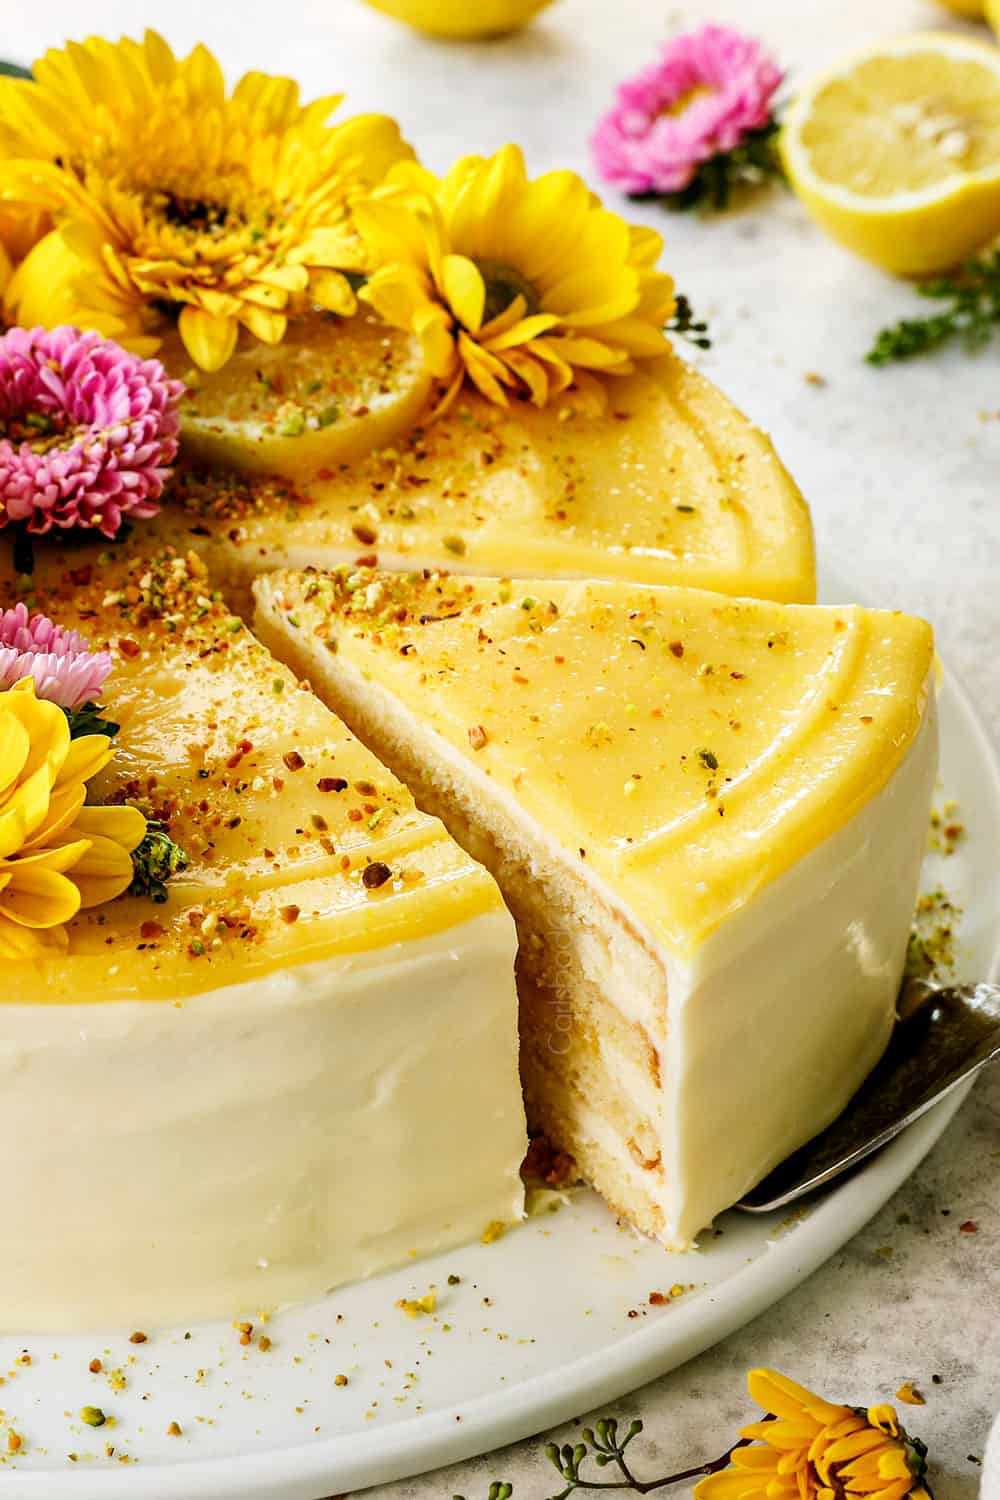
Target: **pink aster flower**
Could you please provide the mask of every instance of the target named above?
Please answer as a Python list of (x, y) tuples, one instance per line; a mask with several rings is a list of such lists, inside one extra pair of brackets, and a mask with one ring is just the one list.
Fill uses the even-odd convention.
[(98, 699), (112, 667), (112, 659), (107, 652), (90, 652), (87, 640), (74, 631), (67, 630), (40, 614), (30, 615), (24, 602), (0, 613), (0, 692), (8, 689), (30, 674), (35, 680), (36, 695), (70, 711)]
[(62, 326), (53, 330), (13, 328), (0, 338), (0, 526), (22, 522), (29, 534), (44, 534), (52, 528), (96, 530), (113, 539), (124, 518), (146, 519), (157, 513), (159, 497), (177, 449), (178, 405), (184, 386), (167, 378), (159, 361), (140, 359), (97, 334)]
[(591, 141), (597, 169), (605, 179), (630, 194), (672, 194), (688, 188), (703, 162), (741, 146), (748, 134), (771, 124), (771, 101), (783, 75), (757, 42), (729, 28), (710, 25), (677, 37), (663, 46), (659, 60), (619, 86), (613, 108), (600, 120)]

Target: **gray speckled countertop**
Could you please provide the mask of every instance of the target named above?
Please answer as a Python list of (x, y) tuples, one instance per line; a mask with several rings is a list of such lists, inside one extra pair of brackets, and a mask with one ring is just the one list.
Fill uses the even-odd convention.
[[(667, 264), (712, 328), (714, 343), (701, 366), (774, 435), (813, 509), (819, 549), (865, 598), (927, 615), (937, 627), (941, 653), (969, 685), (995, 736), (1000, 736), (1000, 502), (1000, 344), (977, 359), (949, 353), (910, 366), (875, 372), (861, 361), (875, 331), (911, 308), (914, 294), (822, 239), (791, 198), (776, 190), (739, 214), (711, 224), (631, 205), (630, 215), (659, 224), (668, 239)], [(650, 57), (664, 31), (709, 19), (735, 22), (767, 39), (792, 73), (824, 63), (841, 51), (893, 31), (951, 23), (929, 0), (562, 0), (521, 37), (481, 47), (442, 46), (421, 40), (351, 0), (284, 0), (278, 5), (162, 0), (89, 0), (84, 16), (72, 0), (20, 8), (3, 45), (24, 60), (84, 29), (106, 34), (157, 24), (176, 46), (206, 40), (234, 73), (250, 65), (295, 75), (310, 94), (346, 86), (353, 106), (386, 109), (398, 115), (430, 166), (517, 138), (535, 171), (558, 165), (589, 172), (585, 137), (616, 82)], [(643, 1416), (647, 1429), (636, 1464), (651, 1475), (718, 1452), (749, 1409), (742, 1376), (751, 1364), (773, 1364), (836, 1398), (862, 1401), (888, 1395), (907, 1377), (927, 1395), (912, 1424), (933, 1447), (938, 1500), (973, 1500), (986, 1433), (1000, 1391), (1000, 1068), (979, 1086), (919, 1173), (859, 1236), (797, 1291), (713, 1350), (619, 1403), (618, 1412)], [(539, 1500), (556, 1487), (535, 1441), (435, 1474), (368, 1493), (376, 1500), (440, 1500), (457, 1492), (481, 1500), (492, 1477), (514, 1481), (516, 1500)], [(968, 1219), (979, 1224), (976, 1235), (959, 1231)]]

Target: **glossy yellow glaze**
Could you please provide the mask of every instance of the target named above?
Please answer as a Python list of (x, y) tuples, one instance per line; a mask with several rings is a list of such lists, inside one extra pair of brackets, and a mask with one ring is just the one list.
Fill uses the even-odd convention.
[(155, 524), (163, 538), (205, 549), (221, 579), (243, 585), (261, 569), (312, 564), (327, 567), (374, 556), (384, 568), (445, 567), (453, 571), (533, 577), (603, 577), (704, 587), (729, 593), (808, 603), (816, 597), (812, 537), (807, 508), (765, 434), (751, 424), (709, 381), (673, 357), (628, 378), (608, 381), (606, 409), (571, 394), (540, 410), (520, 402), (503, 411), (475, 395), (465, 396), (447, 416), (356, 462), (283, 482), (253, 482), (223, 475), (180, 478), (173, 502)]
[[(40, 546), (31, 604), (113, 652), (116, 667), (102, 697), (108, 716), (120, 723), (115, 759), (91, 787), (101, 801), (132, 800), (151, 816), (163, 819), (191, 862), (171, 883), (166, 904), (128, 897), (80, 915), (70, 926), (69, 955), (14, 967), (3, 989), (3, 1001), (173, 998), (257, 976), (279, 967), (430, 934), (500, 904), (494, 883), (450, 841), (439, 822), (416, 811), (409, 793), (285, 668), (277, 664), (213, 591), (197, 558), (145, 553), (135, 544), (104, 553)], [(377, 888), (364, 885), (363, 870), (374, 861), (388, 866), (392, 876)], [(4, 568), (0, 609), (18, 596)]]
[(337, 664), (357, 669), (404, 705), (514, 798), (548, 835), (607, 882), (670, 949), (687, 954), (726, 917), (850, 818), (889, 780), (919, 729), (930, 685), (933, 649), (930, 626), (911, 617), (853, 607), (821, 608), (732, 599), (700, 591), (606, 583), (503, 582), (442, 576), (425, 578), (343, 571), (332, 574), (272, 574), (257, 585), (262, 603), (282, 614), (293, 647), (298, 630), (335, 643)]

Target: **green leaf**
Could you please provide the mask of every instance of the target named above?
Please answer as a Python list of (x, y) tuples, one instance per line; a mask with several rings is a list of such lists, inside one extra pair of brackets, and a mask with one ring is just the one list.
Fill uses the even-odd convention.
[(20, 64), (0, 59), (0, 75), (28, 79), (32, 77), (31, 71)]
[(119, 731), (120, 726), (113, 721), (102, 717), (104, 710), (97, 702), (89, 701), (74, 709), (63, 709), (68, 721), (71, 739), (75, 739), (88, 735), (97, 734), (106, 735), (113, 738)]
[(637, 200), (657, 199), (671, 212), (686, 212), (692, 210), (720, 211), (729, 208), (734, 192), (741, 188), (759, 186), (769, 181), (784, 181), (784, 174), (776, 144), (780, 124), (773, 118), (765, 126), (747, 133), (742, 142), (731, 151), (718, 153), (701, 164), (686, 187), (676, 192), (664, 193), (650, 192), (629, 195)]
[(147, 823), (147, 832), (139, 846), (132, 852), (133, 878), (127, 894), (147, 897), (157, 904), (163, 904), (167, 899), (166, 881), (189, 866), (188, 856), (169, 836), (165, 824), (152, 820)]

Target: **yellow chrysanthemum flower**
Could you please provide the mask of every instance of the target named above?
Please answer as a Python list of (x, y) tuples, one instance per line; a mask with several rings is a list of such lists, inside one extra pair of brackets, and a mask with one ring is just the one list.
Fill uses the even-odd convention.
[(8, 314), (24, 324), (70, 322), (114, 337), (139, 353), (154, 352), (165, 309), (179, 317), (180, 334), (193, 361), (209, 371), (223, 366), (235, 348), (240, 327), (267, 344), (282, 340), (290, 310), (306, 302), (346, 315), (357, 306), (348, 274), (366, 271), (365, 251), (352, 222), (351, 204), (377, 187), (392, 164), (413, 154), (388, 116), (361, 114), (332, 127), (326, 123), (340, 96), (330, 96), (302, 106), (294, 81), (251, 71), (228, 96), (220, 65), (202, 45), (181, 59), (151, 30), (141, 43), (126, 37), (116, 44), (97, 38), (49, 52), (34, 66), (34, 80), (0, 79), (0, 197), (52, 213), (56, 227), (21, 263), (7, 292)]
[(85, 806), (86, 782), (107, 764), (114, 753), (107, 735), (88, 735), (72, 740), (66, 715), (56, 704), (36, 698), (34, 679), (30, 675), (0, 694), (0, 959), (27, 960), (68, 942), (64, 926), (83, 907), (95, 906), (118, 896), (132, 883), (133, 867), (130, 855), (146, 835), (146, 819), (130, 807)]
[(855, 1500), (932, 1500), (923, 1476), (925, 1448), (905, 1435), (892, 1406), (875, 1406), (866, 1412), (824, 1400), (779, 1373), (765, 1369), (749, 1371), (748, 1384), (752, 1399), (777, 1418), (744, 1426), (740, 1435), (752, 1443), (732, 1452), (729, 1468), (700, 1480), (693, 1492), (695, 1500)]
[[(12, 202), (0, 202), (0, 295), (5, 290), (11, 267), (23, 258), (30, 250), (52, 227), (51, 220), (45, 211), (27, 204)], [(11, 154), (13, 139), (0, 123), (0, 162)]]
[(412, 162), (391, 169), (384, 188), (356, 209), (356, 219), (377, 268), (360, 294), (389, 322), (420, 336), (429, 369), (445, 386), (439, 410), (451, 403), (466, 377), (491, 401), (506, 405), (508, 393), (526, 395), (539, 406), (588, 372), (623, 374), (632, 371), (635, 360), (663, 355), (669, 349), (663, 327), (674, 308), (673, 280), (654, 269), (663, 240), (651, 231), (633, 227), (601, 205), (577, 174), (559, 170), (529, 181), (521, 151), (510, 144), (490, 158), (464, 157), (440, 180)]

